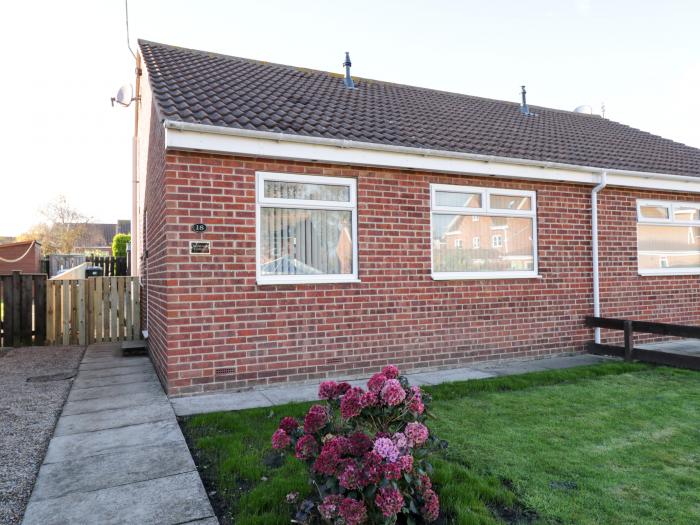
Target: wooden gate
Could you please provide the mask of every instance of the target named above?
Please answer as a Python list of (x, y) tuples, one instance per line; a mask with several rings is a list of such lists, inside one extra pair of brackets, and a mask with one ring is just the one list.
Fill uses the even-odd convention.
[(81, 280), (48, 281), (47, 294), (47, 338), (50, 344), (61, 345), (77, 344), (82, 345), (95, 343), (137, 340), (141, 339), (140, 318), (140, 286), (138, 277), (93, 277)]
[(40, 274), (23, 274), (14, 271), (11, 275), (0, 275), (0, 346), (44, 345), (46, 337), (46, 275)]

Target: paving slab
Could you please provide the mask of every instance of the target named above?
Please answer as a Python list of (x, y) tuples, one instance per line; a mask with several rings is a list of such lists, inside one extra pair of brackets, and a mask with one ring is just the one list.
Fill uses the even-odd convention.
[(146, 357), (120, 358), (110, 358), (98, 359), (81, 363), (79, 369), (80, 371), (93, 370), (112, 368), (116, 366), (123, 367), (143, 366), (150, 364), (150, 360)]
[(458, 369), (419, 373), (406, 376), (412, 384), (419, 384), (412, 379), (419, 379), (422, 384), (435, 385), (442, 383), (487, 378), (496, 376), (495, 374), (470, 368), (462, 368)]
[(173, 410), (167, 400), (160, 399), (153, 404), (136, 406), (130, 406), (123, 408), (102, 410), (95, 412), (89, 412), (76, 415), (65, 415), (61, 417), (56, 427), (54, 436), (62, 436), (128, 426), (167, 420), (173, 418)]
[(216, 394), (193, 396), (178, 398), (172, 398), (171, 403), (177, 416), (184, 416), (221, 411), (239, 410), (250, 408), (268, 406), (272, 406), (272, 402), (258, 391), (247, 391), (245, 392), (237, 392), (222, 394)]
[(87, 492), (104, 488), (153, 479), (196, 470), (185, 440), (157, 445), (131, 448), (114, 453), (92, 456), (43, 465), (32, 498), (33, 502), (60, 497), (75, 492)]
[(112, 385), (101, 387), (101, 386), (89, 388), (76, 388), (72, 389), (68, 397), (68, 402), (75, 401), (93, 399), (107, 397), (116, 397), (134, 393), (148, 392), (162, 394), (162, 388), (160, 383), (154, 376), (153, 380), (134, 383)]
[(177, 422), (173, 420), (160, 421), (78, 434), (61, 436), (56, 436), (51, 441), (44, 462), (52, 463), (74, 458), (115, 452), (132, 447), (178, 441), (182, 436)]
[(87, 369), (89, 370), (80, 369), (78, 375), (77, 379), (88, 379), (108, 377), (114, 377), (118, 376), (152, 371), (152, 366), (149, 362), (148, 362), (130, 366), (115, 366), (99, 369)]
[(141, 382), (147, 382), (158, 381), (153, 371), (143, 371), (142, 372), (130, 373), (122, 375), (118, 375), (109, 377), (85, 378), (79, 376), (74, 380), (73, 389), (100, 387), (111, 385), (136, 383)]
[(124, 394), (120, 396), (112, 396), (96, 398), (84, 400), (76, 400), (68, 401), (65, 405), (63, 411), (63, 416), (75, 415), (90, 412), (113, 409), (131, 407), (135, 407), (157, 403), (158, 401), (165, 402), (162, 392), (136, 392)]
[(71, 493), (61, 497), (37, 501), (30, 501), (24, 520), (24, 525), (45, 525), (73, 523), (98, 523), (102, 525), (112, 524), (171, 525), (184, 523), (213, 516), (212, 510), (198, 474), (194, 471), (135, 483), (131, 483), (87, 492)]

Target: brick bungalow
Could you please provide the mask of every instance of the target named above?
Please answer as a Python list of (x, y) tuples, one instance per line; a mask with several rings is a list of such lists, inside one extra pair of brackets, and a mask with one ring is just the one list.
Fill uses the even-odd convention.
[(700, 151), (595, 115), (544, 108), (358, 78), (141, 41), (138, 60), (135, 186), (136, 254), (144, 288), (150, 352), (170, 396), (271, 384), (366, 375), (389, 362), (407, 369), (447, 368), (475, 361), (532, 357), (582, 351), (595, 334), (583, 324), (589, 314), (700, 324)]

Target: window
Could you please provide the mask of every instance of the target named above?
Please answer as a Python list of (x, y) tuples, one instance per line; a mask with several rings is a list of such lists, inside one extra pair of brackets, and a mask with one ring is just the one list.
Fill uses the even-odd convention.
[[(431, 188), (431, 217), (432, 227), (431, 242), (433, 279), (499, 278), (504, 277), (537, 277), (536, 206), (536, 192), (442, 185), (434, 184)], [(449, 239), (471, 240), (471, 249), (456, 249), (456, 242), (448, 242)], [(486, 246), (482, 247), (480, 240), (484, 236)], [(462, 240), (460, 247), (465, 246)]]
[(700, 203), (687, 203), (638, 200), (637, 205), (638, 218), (637, 231), (638, 267), (640, 275), (700, 274)]
[(356, 183), (355, 179), (270, 173), (258, 173), (256, 179), (256, 217), (257, 281), (261, 284), (336, 282), (357, 281), (358, 272), (357, 255)]
[(462, 239), (455, 239), (455, 248), (460, 249), (463, 247), (463, 243)]

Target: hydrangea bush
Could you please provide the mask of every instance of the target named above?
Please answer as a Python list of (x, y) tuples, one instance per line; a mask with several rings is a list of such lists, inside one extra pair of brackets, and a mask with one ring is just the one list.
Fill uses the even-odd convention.
[(438, 518), (440, 510), (439, 499), (431, 484), (430, 475), (432, 469), (426, 458), (433, 449), (446, 445), (431, 435), (425, 423), (429, 398), (419, 387), (411, 386), (395, 366), (387, 366), (368, 381), (367, 390), (344, 383), (325, 381), (319, 386), (319, 398), (326, 402), (311, 406), (303, 421), (284, 416), (272, 438), (272, 448), (290, 453), (307, 464), (314, 491), (310, 499), (298, 503), (295, 493), (288, 495), (286, 500), (296, 506), (295, 523), (325, 523), (337, 525), (384, 524), (404, 523), (408, 524), (431, 523)]

